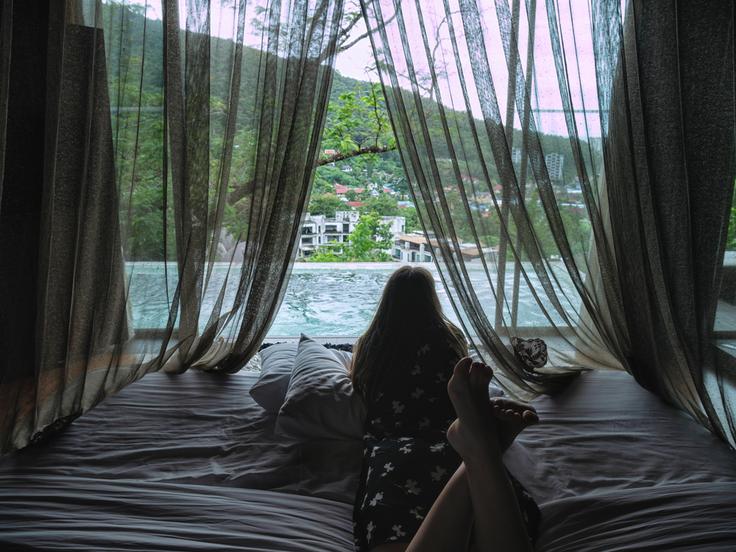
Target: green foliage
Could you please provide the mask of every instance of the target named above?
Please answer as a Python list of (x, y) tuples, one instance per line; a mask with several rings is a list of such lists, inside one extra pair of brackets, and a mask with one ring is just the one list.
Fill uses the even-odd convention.
[[(140, 6), (112, 2), (102, 4), (109, 97), (113, 109), (111, 116), (115, 152), (116, 180), (120, 197), (120, 218), (128, 260), (163, 260), (165, 226), (170, 260), (173, 252), (174, 229), (163, 220), (174, 220), (170, 163), (165, 176), (163, 121), (163, 30), (161, 20), (148, 19), (144, 36), (144, 12)], [(398, 208), (396, 199), (410, 199), (407, 178), (397, 151), (359, 155), (316, 168), (308, 212), (332, 216), (343, 203), (334, 195), (336, 183), (349, 187), (348, 199), (364, 201), (361, 222), (371, 214), (405, 216), (407, 233), (420, 228), (416, 208)], [(349, 154), (368, 147), (394, 148), (396, 144), (380, 85), (334, 75), (321, 148)], [(468, 185), (458, 182), (439, 120), (439, 107), (429, 96), (422, 102), (439, 170), (458, 235), (462, 241), (474, 241), (473, 226), (483, 245), (497, 245), (502, 230), (494, 206), (473, 209), (468, 216), (457, 188), (461, 185), (472, 195)], [(218, 201), (216, 184), (224, 175), (221, 167), (230, 82), (233, 42), (213, 36), (211, 40), (209, 148), (201, 155), (209, 165), (209, 187), (206, 194), (192, 197), (206, 203), (207, 214), (213, 214)], [(246, 46), (243, 50), (243, 70), (228, 183), (228, 191), (246, 190), (253, 183), (256, 140), (260, 130), (253, 88), (264, 53)], [(578, 207), (561, 206), (561, 215), (576, 255), (584, 255), (591, 234), (587, 215)], [(318, 254), (351, 259), (382, 257), (379, 244), (369, 249), (366, 235), (382, 241), (378, 226), (366, 232), (364, 227), (339, 254), (327, 247)], [(547, 256), (559, 253), (532, 183), (525, 205)], [(223, 223), (227, 231), (236, 236), (246, 233), (251, 199), (247, 192), (225, 205)], [(466, 112), (446, 111), (453, 144), (471, 144), (473, 133), (483, 126), (481, 121), (470, 122)], [(489, 140), (482, 139), (481, 148), (486, 167), (470, 157), (461, 177), (481, 178), (486, 168), (493, 184), (500, 182)], [(564, 181), (569, 182), (576, 174), (568, 139), (561, 136), (540, 135), (543, 151), (564, 154)], [(734, 203), (728, 237), (728, 247), (736, 250), (736, 207)], [(372, 185), (393, 189), (397, 194), (371, 197), (368, 190)], [(523, 138), (519, 130), (511, 132), (512, 147), (520, 147)], [(591, 149), (601, 148), (599, 141), (592, 140)], [(512, 240), (515, 235), (514, 224), (509, 223)], [(123, 40), (114, 40), (124, 28)], [(361, 194), (354, 191), (359, 187), (367, 189)], [(595, 176), (593, 167), (587, 167), (590, 175)]]
[(346, 153), (369, 146), (378, 146), (395, 147), (395, 141), (388, 117), (383, 96), (379, 85), (373, 83), (367, 90), (363, 87), (341, 93), (336, 99), (331, 100), (329, 105), (322, 143), (324, 149), (335, 149), (342, 153)]
[(736, 194), (733, 194), (732, 201), (732, 206), (730, 212), (730, 218), (728, 228), (726, 248), (728, 250), (736, 250)]
[(396, 216), (401, 214), (398, 205), (397, 201), (393, 196), (386, 194), (381, 194), (377, 196), (371, 196), (366, 199), (363, 206), (358, 209), (361, 213), (369, 213), (374, 212), (381, 216)]
[(324, 193), (311, 196), (308, 211), (312, 215), (324, 215), (330, 218), (334, 218), (336, 211), (345, 207), (345, 205), (335, 194), (329, 193)]
[(405, 229), (406, 233), (409, 233), (421, 230), (421, 227), (416, 208), (412, 207), (406, 207), (399, 210), (399, 215), (405, 217)]
[(345, 244), (333, 244), (320, 246), (308, 260), (315, 262), (383, 262), (391, 260), (391, 256), (384, 251), (393, 247), (393, 240), (390, 230), (389, 225), (382, 222), (380, 216), (376, 213), (362, 214), (349, 238), (349, 242)]
[(315, 178), (313, 182), (313, 193), (334, 193), (336, 184), (353, 187), (361, 186), (362, 183), (360, 179), (356, 178), (355, 174), (352, 170), (348, 171), (342, 170), (341, 166), (351, 166), (346, 162), (340, 162), (339, 166), (329, 165), (318, 166), (315, 173)]
[(380, 216), (376, 213), (368, 213), (362, 215), (354, 230), (350, 235), (350, 251), (351, 255), (355, 261), (360, 261), (389, 260), (390, 256), (381, 250), (390, 249), (393, 245), (392, 236), (390, 230), (389, 225), (382, 223)]

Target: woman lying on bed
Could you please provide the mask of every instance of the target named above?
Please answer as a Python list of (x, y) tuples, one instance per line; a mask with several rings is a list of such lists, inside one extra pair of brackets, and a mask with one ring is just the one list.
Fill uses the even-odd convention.
[(354, 513), (355, 545), (358, 552), (443, 551), (513, 552), (530, 550), (539, 520), (539, 510), (520, 484), (505, 471), (500, 456), (524, 427), (538, 420), (532, 407), (502, 397), (489, 401), (488, 387), (492, 374), (490, 367), (467, 358), (467, 346), (460, 330), (444, 318), (431, 274), (423, 268), (403, 267), (390, 276), (372, 324), (356, 344), (351, 373), (355, 387), (365, 400), (368, 412), (364, 438), (365, 448), (360, 487), (356, 499)]

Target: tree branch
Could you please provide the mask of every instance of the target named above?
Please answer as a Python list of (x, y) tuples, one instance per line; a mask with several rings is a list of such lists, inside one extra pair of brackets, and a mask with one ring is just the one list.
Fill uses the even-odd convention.
[[(374, 145), (361, 148), (345, 153), (337, 153), (320, 158), (315, 165), (315, 167), (323, 166), (332, 163), (337, 162), (367, 154), (378, 154), (396, 150), (396, 146), (380, 146)], [(254, 181), (250, 181), (232, 190), (228, 196), (228, 204), (233, 205), (245, 197), (251, 192), (254, 185)]]
[(346, 43), (344, 42), (338, 45), (338, 52), (343, 52), (351, 48), (359, 42), (368, 37), (373, 33), (384, 27), (393, 21), (397, 17), (398, 11), (388, 19), (381, 25), (379, 25), (373, 29), (370, 29), (365, 32), (349, 42)]
[(323, 157), (318, 160), (316, 166), (321, 166), (340, 161), (363, 155), (385, 153), (391, 151), (396, 150), (396, 146), (385, 146), (371, 145), (348, 152), (344, 153), (338, 153)]

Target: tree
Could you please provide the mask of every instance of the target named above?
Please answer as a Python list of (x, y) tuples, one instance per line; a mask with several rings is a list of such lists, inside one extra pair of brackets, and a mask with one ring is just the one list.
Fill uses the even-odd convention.
[(380, 85), (372, 83), (366, 87), (364, 82), (353, 90), (343, 93), (329, 103), (326, 123), (322, 142), (323, 148), (338, 151), (334, 154), (323, 156), (318, 163), (324, 164), (366, 156), (370, 159), (376, 154), (396, 149), (396, 142), (393, 134)]
[(421, 230), (421, 226), (419, 220), (416, 208), (412, 207), (406, 207), (401, 209), (399, 214), (405, 217), (405, 231), (408, 233)]
[(373, 197), (369, 197), (365, 202), (363, 206), (358, 209), (362, 213), (369, 213), (374, 212), (381, 216), (395, 216), (400, 215), (397, 199), (387, 194), (383, 194)]
[(733, 194), (732, 205), (730, 213), (730, 218), (728, 228), (726, 250), (736, 250), (736, 194)]
[(363, 214), (349, 238), (350, 242), (350, 251), (354, 261), (361, 261), (365, 262), (376, 261), (386, 261), (390, 260), (390, 256), (383, 250), (390, 249), (393, 245), (393, 241), (391, 232), (388, 224), (382, 223), (380, 216), (374, 212), (373, 213)]
[(356, 226), (349, 236), (349, 243), (338, 243), (320, 246), (309, 259), (314, 262), (382, 262), (391, 260), (391, 256), (384, 251), (393, 247), (393, 238), (388, 225), (382, 222), (380, 216), (376, 213), (369, 213), (361, 216)]
[(325, 193), (323, 194), (312, 195), (308, 207), (308, 212), (312, 215), (324, 215), (327, 217), (331, 218), (335, 217), (336, 211), (344, 207), (344, 203), (333, 193)]
[[(327, 191), (328, 183), (343, 183), (347, 185), (359, 185), (354, 174), (370, 176), (379, 160), (379, 155), (396, 150), (396, 143), (389, 120), (384, 98), (379, 84), (355, 81), (354, 90), (342, 93), (329, 101), (321, 149), (336, 152), (320, 156), (316, 164), (317, 171), (315, 183), (320, 191)], [(236, 183), (228, 196), (228, 203), (234, 205), (250, 193), (255, 182), (251, 180)], [(346, 173), (334, 164), (350, 161), (351, 173)], [(402, 170), (400, 175), (391, 175), (391, 181), (400, 181), (404, 173), (400, 165), (396, 164), (393, 171)]]

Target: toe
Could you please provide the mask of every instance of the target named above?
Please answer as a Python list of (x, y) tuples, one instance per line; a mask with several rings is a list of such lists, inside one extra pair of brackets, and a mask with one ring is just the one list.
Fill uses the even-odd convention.
[(473, 361), (467, 357), (459, 361), (454, 368), (453, 375), (448, 383), (448, 394), (451, 401), (459, 418), (466, 418), (473, 415), (473, 397), (470, 385), (470, 367)]
[(525, 403), (511, 399), (507, 397), (495, 397), (490, 400), (494, 405), (504, 409), (510, 409), (515, 410), (521, 412), (528, 410), (536, 412), (535, 408), (531, 404)]
[(487, 402), (489, 398), (488, 387), (493, 373), (490, 367), (480, 362), (475, 362), (471, 364), (470, 373), (470, 384), (475, 398), (480, 401)]
[(453, 370), (453, 376), (457, 376), (459, 378), (467, 378), (469, 375), (470, 369), (473, 363), (472, 359), (469, 357), (465, 357), (458, 361)]
[(494, 408), (493, 415), (497, 418), (505, 422), (518, 422), (520, 419), (518, 415), (512, 411), (499, 408)]
[(469, 385), (469, 370), (473, 360), (469, 357), (464, 357), (454, 367), (452, 376), (448, 383), (448, 392), (452, 395), (459, 396), (467, 393)]
[(481, 382), (482, 373), (481, 370), (480, 363), (476, 362), (473, 362), (470, 368), (469, 377), (469, 383), (471, 388), (476, 395), (479, 386)]

